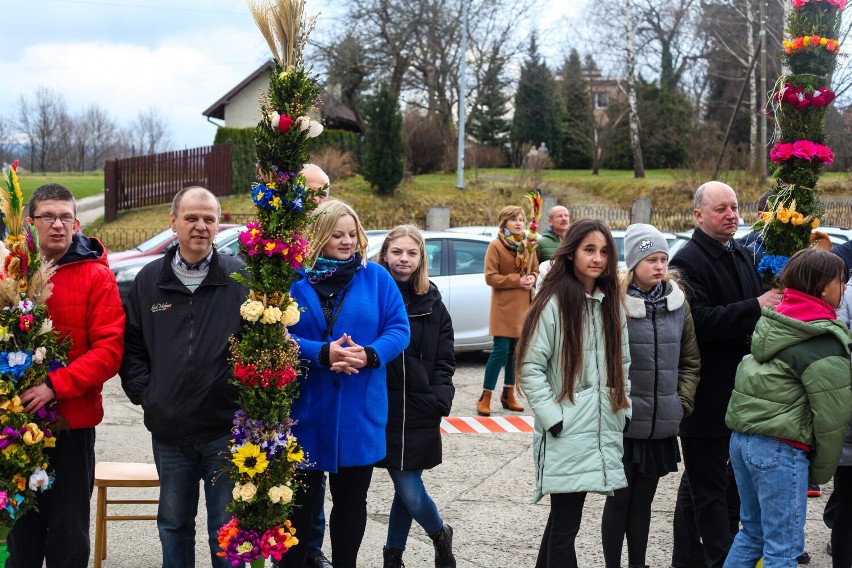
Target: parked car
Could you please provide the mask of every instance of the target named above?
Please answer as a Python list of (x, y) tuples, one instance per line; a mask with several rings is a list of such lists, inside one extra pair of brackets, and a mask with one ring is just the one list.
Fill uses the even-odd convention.
[[(115, 275), (120, 295), (123, 301), (130, 289), (137, 275), (145, 265), (163, 256), (176, 241), (171, 237), (164, 248), (155, 253), (132, 256), (123, 259), (115, 260), (111, 253), (108, 257), (110, 268)], [(226, 254), (237, 255), (239, 246), (238, 238), (239, 232), (245, 229), (245, 225), (230, 225), (219, 225), (219, 232), (214, 240), (218, 250)], [(169, 235), (173, 234), (169, 228)]]
[[(150, 255), (158, 255), (163, 253), (172, 245), (176, 238), (175, 232), (170, 228), (164, 230), (136, 246), (130, 249), (121, 251), (108, 251), (107, 259), (110, 264), (132, 258)], [(221, 224), (218, 231), (237, 226), (233, 224)]]
[(498, 226), (489, 226), (466, 226), (452, 227), (447, 229), (448, 232), (455, 232), (471, 234), (484, 235), (493, 239), (498, 237), (499, 231)]

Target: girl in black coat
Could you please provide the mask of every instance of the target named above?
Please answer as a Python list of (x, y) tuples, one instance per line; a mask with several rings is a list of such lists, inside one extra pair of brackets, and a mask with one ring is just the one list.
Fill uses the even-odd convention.
[(441, 418), (449, 414), (454, 394), (452, 379), (455, 369), (453, 328), (451, 320), (436, 286), (428, 280), (426, 251), (423, 236), (416, 227), (409, 225), (395, 227), (387, 236), (380, 251), (380, 262), (393, 276), (405, 301), (411, 332), (410, 344), (403, 354), (388, 364), (387, 371), (389, 414), (387, 429), (387, 456), (376, 466), (387, 468), (395, 487), (395, 494), (390, 513), (387, 540), (384, 550), (384, 568), (402, 567), (402, 557), (412, 520), (417, 520), (434, 542), (436, 568), (455, 567), (456, 562), (452, 552), (452, 528), (444, 523), (422, 481), (422, 472), (441, 463)]

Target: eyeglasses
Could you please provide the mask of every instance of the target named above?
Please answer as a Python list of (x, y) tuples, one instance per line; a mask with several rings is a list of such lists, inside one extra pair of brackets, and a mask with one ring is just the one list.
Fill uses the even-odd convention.
[(70, 225), (77, 219), (72, 215), (63, 215), (58, 217), (54, 215), (50, 214), (44, 214), (46, 215), (34, 216), (33, 219), (42, 221), (46, 224), (51, 225), (58, 219), (65, 225)]

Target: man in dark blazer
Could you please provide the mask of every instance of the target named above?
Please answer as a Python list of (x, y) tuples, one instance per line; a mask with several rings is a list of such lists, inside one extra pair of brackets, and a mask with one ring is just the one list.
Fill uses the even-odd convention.
[[(749, 351), (749, 341), (763, 307), (776, 307), (782, 296), (776, 289), (764, 293), (753, 263), (753, 254), (732, 238), (739, 224), (738, 202), (734, 189), (720, 182), (713, 181), (704, 184), (696, 190), (694, 208), (696, 226), (692, 238), (671, 262), (685, 278), (701, 356), (701, 377), (696, 394), (694, 412), (682, 421), (680, 431), (685, 472), (681, 479), (674, 519), (674, 544), (672, 566), (678, 568), (723, 567), (738, 519), (738, 499), (733, 476), (728, 470), (730, 432), (724, 420), (738, 364)], [(735, 507), (729, 521), (728, 492)]]

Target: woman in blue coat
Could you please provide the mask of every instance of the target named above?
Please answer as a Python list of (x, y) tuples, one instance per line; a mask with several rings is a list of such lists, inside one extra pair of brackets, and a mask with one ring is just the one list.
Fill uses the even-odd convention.
[[(309, 234), (311, 253), (306, 261), (304, 275), (291, 287), (291, 296), (303, 310), (298, 323), (288, 329), (299, 345), (301, 359), (306, 371), (300, 378), (299, 397), (292, 403), (291, 416), (297, 423), (292, 429), (307, 455), (292, 521), (302, 540), (310, 541), (316, 493), (322, 490), (324, 472), (328, 472), (333, 505), (330, 516), (330, 535), (333, 565), (337, 568), (354, 568), (366, 525), (366, 499), (374, 464), (385, 456), (388, 407), (385, 365), (400, 355), (409, 343), (408, 319), (402, 297), (389, 273), (382, 267), (365, 259), (367, 239), (355, 212), (342, 201), (331, 199), (317, 207)], [(281, 566), (303, 568), (305, 551), (296, 546), (282, 558)]]

